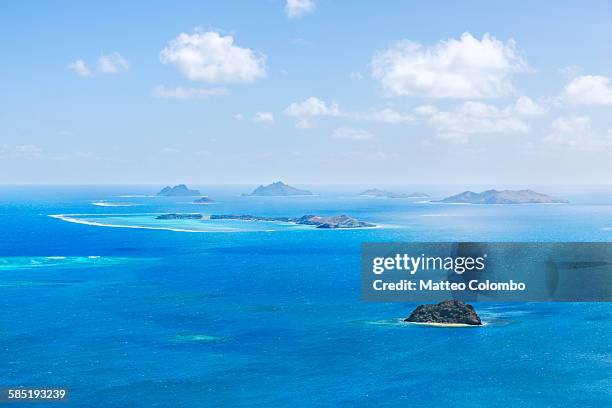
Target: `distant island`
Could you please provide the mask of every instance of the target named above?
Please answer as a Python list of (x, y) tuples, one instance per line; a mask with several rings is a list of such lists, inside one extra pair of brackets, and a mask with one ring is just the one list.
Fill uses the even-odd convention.
[(359, 194), (362, 196), (372, 197), (387, 198), (428, 198), (429, 196), (428, 194), (420, 192), (415, 192), (410, 194), (402, 193), (395, 193), (383, 190), (376, 188), (368, 189)]
[(298, 189), (294, 187), (288, 185), (280, 181), (278, 181), (271, 184), (265, 186), (261, 185), (254, 190), (251, 194), (243, 194), (243, 196), (292, 196), (309, 195), (313, 195), (313, 193), (307, 190)]
[(192, 203), (197, 204), (208, 204), (215, 203), (215, 201), (209, 197), (208, 196), (204, 196), (202, 197), (197, 199)]
[(377, 225), (361, 221), (346, 215), (332, 216), (328, 217), (316, 215), (306, 215), (297, 218), (293, 217), (286, 217), (278, 216), (274, 217), (247, 215), (228, 214), (224, 215), (211, 215), (207, 217), (202, 214), (196, 213), (171, 213), (157, 216), (156, 219), (161, 220), (178, 220), (182, 219), (191, 220), (195, 219), (200, 220), (208, 219), (213, 220), (228, 220), (251, 221), (267, 221), (291, 223), (302, 225), (311, 225), (323, 229), (340, 229), (363, 228), (370, 228), (375, 227)]
[(209, 219), (229, 219), (251, 221), (272, 221), (287, 222), (304, 225), (312, 225), (318, 228), (330, 229), (349, 228), (371, 228), (377, 225), (355, 219), (355, 218), (345, 215), (327, 217), (316, 215), (305, 215), (299, 218), (285, 217), (264, 217), (248, 215), (233, 215), (211, 215)]
[(481, 319), (475, 311), (473, 306), (457, 300), (447, 300), (434, 305), (420, 305), (412, 312), (408, 318), (404, 319), (405, 322), (444, 325), (482, 325)]
[(188, 189), (185, 184), (180, 184), (172, 187), (168, 186), (164, 187), (162, 190), (157, 193), (157, 196), (169, 197), (174, 196), (199, 196), (202, 194), (198, 190), (194, 190)]
[(492, 189), (480, 193), (476, 193), (471, 191), (466, 191), (462, 193), (445, 198), (436, 202), (447, 203), (458, 203), (481, 204), (519, 204), (542, 203), (568, 203), (568, 201), (530, 190), (504, 190), (500, 191)]

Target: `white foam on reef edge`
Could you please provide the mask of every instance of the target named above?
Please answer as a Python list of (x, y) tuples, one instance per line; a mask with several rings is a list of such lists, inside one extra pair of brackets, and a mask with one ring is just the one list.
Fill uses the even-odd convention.
[(486, 323), (482, 323), (481, 325), (475, 325), (456, 323), (444, 323), (424, 322), (403, 322), (406, 324), (422, 326), (430, 327), (443, 328), (468, 328), (481, 327), (486, 325)]
[(448, 323), (442, 323), (410, 322), (405, 321), (404, 318), (394, 318), (390, 319), (371, 321), (365, 321), (366, 325), (367, 324), (378, 326), (397, 327), (417, 327), (448, 328), (466, 328), (483, 327), (489, 324), (483, 320), (481, 325), (458, 324)]
[(70, 215), (82, 215), (80, 214), (58, 214), (56, 215), (49, 215), (49, 217), (57, 219), (68, 222), (85, 225), (104, 227), (119, 228), (139, 229), (158, 230), (164, 230), (178, 232), (204, 233), (221, 232), (234, 232), (232, 231), (211, 231), (193, 230), (176, 228), (164, 227), (139, 226), (131, 225), (127, 225), (107, 224), (98, 222), (83, 220), (76, 218), (70, 217)]
[(136, 205), (137, 204), (123, 203), (113, 203), (102, 201), (98, 201), (96, 202), (92, 202), (91, 204), (96, 206), (105, 207), (131, 207)]
[(121, 225), (104, 223), (74, 218), (74, 216), (101, 215), (135, 215), (133, 214), (56, 214), (47, 216), (64, 221), (78, 224), (102, 227), (138, 229), (157, 230), (161, 230), (177, 232), (202, 233), (225, 233), (248, 232), (276, 232), (279, 230), (270, 230), (258, 231), (233, 229), (235, 230), (197, 230), (180, 228), (162, 227), (127, 225)]

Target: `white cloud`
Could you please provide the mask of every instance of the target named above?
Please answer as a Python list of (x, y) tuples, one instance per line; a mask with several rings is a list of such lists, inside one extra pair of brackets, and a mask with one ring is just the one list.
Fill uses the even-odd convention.
[(358, 72), (352, 72), (349, 74), (349, 78), (352, 80), (354, 80), (358, 81), (363, 79), (364, 78), (362, 73)]
[(438, 138), (464, 143), (468, 140), (469, 135), (480, 134), (493, 134), (526, 133), (530, 131), (529, 125), (515, 115), (511, 108), (501, 109), (495, 106), (479, 102), (474, 102), (470, 101), (462, 104), (458, 109), (451, 111), (439, 111), (435, 109), (430, 110), (431, 114), (428, 117), (428, 122), (435, 130)]
[(214, 31), (203, 32), (196, 30), (193, 34), (181, 33), (160, 52), (160, 61), (165, 64), (173, 64), (181, 74), (190, 80), (214, 83), (250, 83), (266, 75), (265, 56), (248, 48), (240, 47), (234, 44), (234, 39), (231, 35), (223, 36)]
[(328, 104), (325, 102), (315, 97), (310, 97), (303, 101), (291, 103), (285, 110), (284, 113), (289, 116), (297, 117), (310, 116), (338, 116), (340, 113), (338, 105), (334, 102)]
[(414, 108), (413, 110), (415, 114), (423, 116), (430, 116), (438, 112), (439, 111), (435, 106), (431, 105), (422, 105)]
[(560, 133), (582, 133), (590, 131), (591, 127), (590, 118), (585, 116), (574, 116), (570, 117), (559, 117), (554, 120), (552, 124), (552, 129)]
[(384, 109), (363, 114), (358, 114), (357, 117), (359, 119), (375, 121), (392, 124), (395, 124), (411, 122), (415, 119), (413, 116), (409, 114), (399, 112), (395, 110), (388, 108), (384, 108)]
[(117, 52), (113, 52), (111, 53), (102, 55), (98, 60), (94, 70), (92, 69), (88, 63), (82, 59), (79, 59), (69, 64), (68, 63), (68, 68), (76, 73), (78, 76), (89, 77), (96, 75), (111, 75), (126, 72), (129, 68), (129, 62)]
[(39, 158), (43, 151), (40, 147), (32, 144), (24, 144), (22, 145), (14, 145), (16, 146), (2, 145), (0, 147), (0, 157), (13, 158)]
[(274, 117), (273, 113), (269, 112), (257, 112), (253, 117), (253, 121), (257, 123), (265, 123), (269, 124), (274, 123)]
[(544, 138), (544, 142), (573, 147), (586, 147), (592, 143), (592, 135), (590, 118), (586, 116), (572, 116), (568, 117), (560, 116), (553, 121), (551, 125), (551, 133)]
[(105, 74), (116, 74), (127, 71), (129, 69), (129, 65), (128, 61), (117, 52), (114, 52), (109, 54), (101, 56), (98, 60), (97, 69), (100, 73)]
[(69, 64), (68, 63), (68, 68), (73, 71), (79, 76), (88, 77), (93, 75), (93, 73), (86, 62), (81, 59), (79, 59)]
[(287, 0), (285, 8), (286, 13), (289, 18), (299, 18), (306, 14), (310, 13), (314, 11), (316, 6), (314, 0)]
[(515, 92), (511, 79), (514, 73), (528, 70), (527, 64), (518, 53), (513, 39), (504, 43), (486, 33), (480, 40), (465, 32), (460, 39), (450, 39), (428, 48), (417, 43), (405, 40), (397, 43), (391, 47), (376, 54), (372, 61), (372, 75), (381, 82), (387, 93), (392, 96), (411, 95), (439, 98), (491, 98), (504, 96)]
[(529, 116), (535, 116), (545, 114), (548, 110), (546, 107), (533, 101), (531, 98), (524, 96), (520, 96), (517, 100), (512, 108), (518, 115)]
[(562, 148), (568, 148), (573, 150), (597, 152), (612, 150), (612, 128), (604, 133), (593, 130), (590, 117), (583, 115), (571, 115), (569, 116), (560, 116), (554, 119), (550, 126), (550, 131), (542, 140), (544, 143)]
[(202, 99), (214, 96), (218, 96), (227, 95), (228, 93), (227, 89), (223, 88), (186, 88), (178, 86), (179, 87), (166, 87), (163, 85), (157, 85), (152, 92), (153, 96), (160, 98), (177, 99), (185, 100), (192, 99)]
[(340, 116), (340, 111), (339, 106), (335, 102), (327, 103), (315, 97), (310, 97), (303, 101), (291, 103), (283, 112), (286, 116), (296, 117), (295, 127), (302, 129), (306, 129), (313, 128), (315, 125), (313, 121), (308, 118), (327, 116)]
[(38, 157), (42, 154), (42, 149), (39, 147), (35, 145), (29, 144), (25, 144), (27, 145), (16, 145), (14, 149), (14, 151), (17, 156), (24, 157)]
[(338, 128), (333, 132), (332, 137), (338, 139), (364, 140), (370, 140), (375, 138), (375, 135), (371, 133), (364, 130), (355, 129), (351, 128), (346, 128)]
[(567, 102), (573, 105), (608, 105), (612, 104), (612, 84), (610, 83), (610, 79), (604, 76), (592, 75), (586, 75), (575, 78), (566, 85), (564, 96)]
[(239, 120), (239, 121), (244, 119), (244, 115), (240, 113), (238, 113), (233, 115), (234, 119)]

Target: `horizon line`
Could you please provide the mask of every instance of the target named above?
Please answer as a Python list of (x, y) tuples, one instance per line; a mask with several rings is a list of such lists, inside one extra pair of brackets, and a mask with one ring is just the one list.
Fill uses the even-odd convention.
[[(497, 183), (485, 182), (443, 183), (439, 182), (429, 183), (382, 183), (372, 182), (354, 183), (356, 182), (344, 183), (340, 182), (336, 183), (291, 182), (291, 184), (297, 185), (320, 186), (423, 186), (464, 186), (468, 185), (477, 186), (488, 186), (492, 185), (503, 186), (568, 186), (585, 186), (612, 187), (612, 184), (600, 183), (560, 183), (530, 182), (526, 183), (516, 182), (509, 182)], [(196, 182), (158, 182), (126, 183), (110, 183), (106, 182), (90, 183), (73, 182), (41, 183), (0, 183), (0, 187), (37, 186), (163, 186), (175, 186), (180, 184), (202, 186), (238, 186), (267, 185), (261, 182), (243, 182), (239, 183), (233, 182), (224, 183)]]

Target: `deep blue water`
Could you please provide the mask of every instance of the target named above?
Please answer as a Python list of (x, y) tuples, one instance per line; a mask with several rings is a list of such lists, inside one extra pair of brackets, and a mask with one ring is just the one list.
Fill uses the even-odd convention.
[[(66, 406), (87, 407), (159, 406), (164, 407), (240, 406), (472, 406), (477, 407), (612, 406), (612, 306), (608, 304), (476, 304), (476, 308), (488, 325), (482, 328), (450, 329), (416, 327), (398, 323), (415, 305), (361, 303), (359, 291), (359, 246), (364, 241), (612, 241), (612, 190), (557, 188), (543, 189), (570, 199), (571, 205), (471, 206), (445, 205), (403, 200), (357, 198), (358, 186), (316, 188), (321, 196), (286, 198), (245, 198), (236, 196), (250, 187), (200, 187), (220, 203), (209, 206), (195, 206), (184, 198), (117, 197), (157, 192), (157, 186), (42, 187), (0, 187), (0, 386), (68, 386), (73, 394)], [(103, 227), (71, 223), (47, 217), (52, 214), (136, 214), (162, 212), (245, 213), (260, 215), (347, 214), (391, 228), (329, 231), (288, 229), (274, 232), (198, 233)], [(438, 196), (459, 192), (462, 188), (418, 187), (402, 191), (427, 190)], [(101, 207), (90, 204), (98, 200), (138, 204), (132, 207)]]

